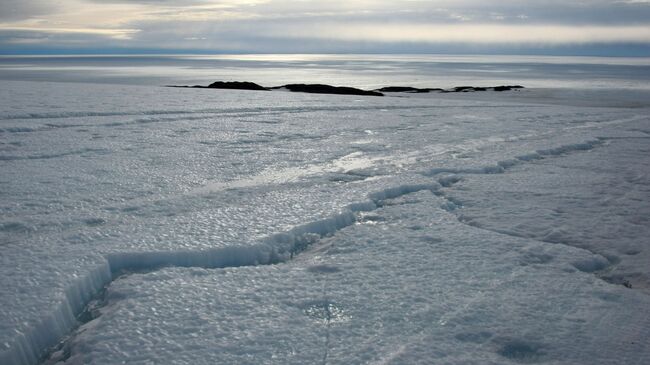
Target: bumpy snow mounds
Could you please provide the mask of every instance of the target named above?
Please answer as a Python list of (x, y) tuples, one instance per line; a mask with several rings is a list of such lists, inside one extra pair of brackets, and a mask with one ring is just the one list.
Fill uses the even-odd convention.
[[(110, 111), (102, 112), (85, 111), (81, 112), (52, 112), (17, 114), (0, 114), (0, 118), (7, 120), (71, 119), (91, 117), (112, 117), (137, 116), (181, 115), (186, 116), (199, 114), (226, 115), (231, 114), (238, 115), (263, 112), (283, 113), (284, 112), (307, 112), (330, 111), (356, 111), (373, 110), (377, 107), (344, 105), (338, 106), (327, 106), (329, 105), (291, 107), (270, 105), (265, 107), (253, 107), (209, 108), (186, 110), (180, 109), (121, 112)], [(427, 109), (431, 107), (423, 103), (418, 105), (404, 106), (395, 105), (391, 106), (383, 106), (388, 110), (413, 109)], [(48, 129), (53, 129), (60, 128), (60, 125), (50, 125)], [(34, 131), (33, 129), (25, 128), (25, 131)], [(469, 108), (477, 108), (477, 106), (466, 106)], [(113, 124), (103, 124), (107, 126), (116, 126)], [(5, 128), (2, 131), (12, 132)], [(505, 106), (494, 106), (497, 107), (507, 107)], [(21, 132), (19, 129), (14, 132)], [(75, 126), (81, 126), (77, 124)]]
[[(5, 363), (32, 364), (49, 348), (60, 342), (78, 323), (76, 319), (84, 310), (90, 300), (108, 285), (114, 279), (125, 273), (146, 272), (166, 267), (222, 268), (276, 264), (291, 259), (317, 241), (357, 222), (355, 213), (372, 211), (382, 206), (383, 201), (422, 191), (429, 191), (437, 195), (442, 195), (439, 191), (441, 187), (448, 187), (461, 180), (457, 175), (440, 176), (434, 183), (401, 185), (368, 194), (368, 200), (350, 204), (340, 213), (327, 218), (298, 226), (286, 232), (271, 235), (258, 244), (252, 245), (231, 246), (208, 250), (192, 251), (128, 252), (110, 254), (106, 256), (106, 264), (99, 267), (88, 276), (68, 286), (66, 297), (57, 309), (27, 334), (21, 335), (14, 345), (0, 357)], [(602, 143), (599, 139), (578, 144), (565, 145), (525, 155), (534, 157), (518, 157), (511, 162), (500, 162), (494, 166), (460, 169), (431, 169), (426, 173), (431, 176), (445, 173), (462, 174), (482, 174), (503, 173), (505, 169), (516, 165), (548, 156), (557, 156), (576, 151), (589, 150)], [(593, 260), (584, 260), (573, 264), (582, 271), (592, 272), (603, 269), (608, 264), (605, 258), (596, 255)]]
[(49, 313), (44, 314), (39, 323), (23, 333), (18, 333), (13, 342), (4, 344), (5, 348), (0, 353), (0, 364), (36, 364), (48, 349), (64, 339), (72, 329), (78, 326), (77, 317), (81, 314), (88, 303), (101, 290), (113, 280), (108, 261), (105, 265), (101, 265), (84, 277), (77, 280), (69, 285), (61, 302), (55, 304)]
[(155, 270), (164, 267), (182, 267), (219, 268), (274, 264), (288, 260), (322, 237), (333, 234), (339, 230), (356, 222), (355, 212), (375, 210), (381, 200), (390, 199), (421, 190), (433, 190), (440, 185), (430, 185), (408, 185), (387, 189), (370, 195), (370, 200), (363, 202), (350, 204), (344, 212), (328, 218), (296, 227), (286, 232), (273, 235), (264, 240), (264, 243), (250, 246), (232, 246), (218, 249), (197, 251), (118, 253), (106, 255), (106, 263), (85, 277), (69, 285), (64, 299), (53, 312), (47, 315), (41, 322), (26, 333), (21, 335), (0, 354), (1, 364), (34, 364), (51, 347), (63, 340), (68, 333), (78, 325), (77, 317), (83, 312), (88, 302), (116, 278), (124, 273)]
[[(163, 358), (181, 363), (214, 362), (259, 362), (266, 354), (282, 363), (307, 363), (325, 359), (333, 363), (395, 362), (414, 363), (451, 353), (458, 362), (553, 361), (582, 347), (600, 355), (643, 363), (649, 350), (636, 339), (646, 332), (614, 331), (612, 322), (629, 329), (644, 323), (647, 307), (641, 280), (648, 271), (645, 238), (649, 230), (646, 216), (648, 151), (643, 139), (650, 134), (647, 117), (636, 110), (550, 106), (440, 98), (358, 98), (279, 93), (227, 93), (223, 96), (196, 89), (188, 99), (187, 90), (66, 85), (13, 85), (3, 92), (0, 122), (0, 248), (2, 297), (0, 301), (0, 363), (33, 363), (54, 346), (56, 351), (46, 362), (145, 362)], [(518, 315), (511, 318), (494, 311), (515, 302)], [(588, 235), (574, 227), (593, 227), (594, 219), (601, 228)], [(348, 358), (338, 343), (355, 344)], [(74, 331), (75, 325), (100, 314)], [(223, 340), (215, 353), (215, 338)]]
[(489, 166), (472, 168), (434, 168), (428, 171), (425, 175), (432, 176), (444, 173), (457, 174), (490, 174), (503, 173), (509, 168), (513, 167), (519, 164), (531, 161), (540, 160), (546, 157), (560, 156), (571, 152), (580, 151), (586, 151), (591, 149), (606, 142), (601, 139), (596, 139), (581, 143), (565, 145), (549, 149), (539, 150), (532, 153), (517, 156), (513, 159), (499, 161), (497, 164)]
[[(453, 216), (436, 208), (443, 199), (425, 190), (389, 199), (354, 225), (343, 228), (286, 264), (254, 266), (220, 270), (166, 268), (148, 273), (135, 273), (121, 278), (108, 288), (102, 316), (82, 327), (69, 341), (70, 364), (79, 361), (116, 363), (139, 356), (158, 361), (243, 363), (252, 354), (259, 359), (278, 359), (269, 362), (298, 364), (325, 361), (336, 364), (361, 363), (431, 363), (432, 357), (449, 363), (476, 362), (494, 364), (511, 362), (582, 363), (586, 357), (594, 356), (588, 363), (606, 364), (618, 361), (641, 364), (649, 357), (638, 339), (648, 335), (647, 316), (631, 326), (619, 326), (626, 316), (615, 308), (622, 303), (645, 317), (644, 296), (619, 286), (611, 286), (572, 268), (570, 261), (588, 259), (589, 252), (562, 245), (548, 245), (463, 227)], [(486, 262), (485, 254), (498, 252), (499, 260)], [(593, 334), (593, 330), (606, 331), (612, 338)], [(107, 359), (103, 353), (108, 347), (115, 356)], [(169, 320), (173, 315), (182, 325)], [(594, 313), (601, 314), (593, 322)], [(238, 339), (234, 348), (231, 339)]]
[(404, 185), (386, 189), (368, 195), (369, 200), (350, 204), (344, 208), (342, 212), (327, 218), (295, 227), (286, 232), (274, 234), (264, 239), (260, 244), (240, 246), (235, 245), (217, 249), (197, 251), (150, 252), (119, 253), (107, 255), (107, 259), (113, 273), (147, 271), (169, 266), (211, 268), (235, 267), (272, 264), (286, 261), (304, 250), (311, 244), (321, 238), (332, 235), (338, 231), (357, 222), (357, 217), (355, 213), (372, 211), (378, 208), (383, 200), (397, 198), (404, 195), (424, 190), (434, 192), (438, 190), (441, 185), (437, 183), (429, 184)]
[(376, 210), (383, 200), (397, 198), (404, 195), (424, 190), (435, 192), (441, 185), (435, 184), (405, 185), (386, 189), (369, 195), (369, 200), (348, 205), (343, 212), (324, 219), (298, 226), (286, 232), (274, 234), (268, 237), (260, 244), (240, 246), (235, 245), (217, 249), (197, 251), (152, 252), (119, 253), (107, 255), (107, 259), (114, 276), (124, 272), (152, 271), (159, 268), (172, 266), (180, 267), (219, 268), (274, 264), (286, 261), (306, 249), (309, 245), (326, 236), (333, 235), (338, 231), (357, 222), (357, 217), (354, 213)]

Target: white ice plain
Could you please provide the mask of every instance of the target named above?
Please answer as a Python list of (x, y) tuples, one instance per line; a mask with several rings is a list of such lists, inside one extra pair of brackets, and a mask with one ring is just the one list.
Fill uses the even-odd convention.
[(0, 105), (0, 241), (1, 247), (0, 364), (117, 364), (121, 363), (354, 364), (493, 364), (516, 363), (585, 364), (646, 364), (650, 362), (650, 248), (650, 119), (647, 107), (617, 103), (614, 108), (540, 98), (531, 90), (487, 96), (482, 101), (473, 96), (358, 97), (271, 92), (203, 90), (81, 84), (5, 82)]

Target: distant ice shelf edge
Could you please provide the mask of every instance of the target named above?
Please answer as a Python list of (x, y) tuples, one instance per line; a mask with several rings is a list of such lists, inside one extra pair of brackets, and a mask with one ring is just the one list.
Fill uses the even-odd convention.
[[(434, 168), (423, 173), (430, 177), (446, 174), (427, 184), (402, 185), (367, 194), (367, 200), (347, 205), (341, 212), (324, 219), (300, 225), (286, 232), (274, 234), (254, 245), (225, 247), (207, 250), (189, 251), (130, 252), (107, 254), (103, 262), (85, 276), (71, 283), (67, 288), (63, 300), (47, 315), (26, 331), (18, 334), (12, 343), (3, 344), (4, 348), (0, 355), (0, 364), (31, 365), (38, 363), (54, 347), (61, 343), (79, 324), (78, 317), (83, 313), (89, 302), (116, 279), (125, 273), (132, 272), (152, 271), (164, 267), (184, 267), (221, 268), (276, 264), (288, 261), (317, 241), (357, 222), (357, 213), (372, 211), (381, 207), (384, 200), (397, 198), (409, 194), (427, 190), (438, 196), (444, 196), (440, 190), (444, 187), (448, 187), (461, 180), (453, 174), (491, 174), (504, 173), (507, 169), (520, 164), (573, 152), (589, 150), (604, 143), (606, 139), (597, 139), (575, 144), (563, 145), (558, 147), (537, 151), (502, 161), (490, 166), (457, 169), (449, 168)], [(578, 270), (590, 272), (603, 268), (607, 260), (599, 255), (594, 255), (592, 263), (577, 262), (573, 264)]]

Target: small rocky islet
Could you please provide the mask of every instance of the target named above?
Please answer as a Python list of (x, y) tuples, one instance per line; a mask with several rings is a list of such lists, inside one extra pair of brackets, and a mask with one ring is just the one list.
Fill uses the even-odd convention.
[(499, 92), (512, 90), (523, 89), (524, 87), (520, 85), (505, 85), (490, 87), (458, 86), (450, 89), (434, 88), (419, 88), (407, 86), (390, 86), (372, 90), (365, 90), (357, 88), (344, 86), (335, 86), (323, 84), (289, 84), (273, 87), (265, 87), (255, 83), (246, 81), (216, 81), (207, 86), (198, 85), (190, 86), (181, 86), (171, 85), (168, 87), (218, 89), (271, 91), (272, 90), (287, 90), (293, 92), (315, 93), (322, 94), (356, 95), (373, 96), (383, 96), (387, 93), (428, 93), (432, 92), (445, 93), (450, 93), (490, 91), (495, 91)]

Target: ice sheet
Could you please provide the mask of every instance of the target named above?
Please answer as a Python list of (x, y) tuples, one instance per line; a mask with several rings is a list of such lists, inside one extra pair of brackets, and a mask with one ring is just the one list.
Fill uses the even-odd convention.
[(50, 361), (109, 363), (165, 360), (190, 363), (373, 363), (425, 363), (432, 357), (448, 363), (556, 362), (585, 363), (647, 363), (648, 280), (648, 139), (650, 128), (647, 107), (600, 107), (530, 102), (520, 98), (468, 97), (350, 97), (269, 92), (197, 90), (108, 85), (4, 82), (0, 108), (0, 236), (1, 242), (0, 363), (34, 364), (49, 352)]

